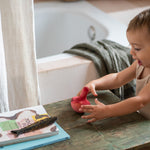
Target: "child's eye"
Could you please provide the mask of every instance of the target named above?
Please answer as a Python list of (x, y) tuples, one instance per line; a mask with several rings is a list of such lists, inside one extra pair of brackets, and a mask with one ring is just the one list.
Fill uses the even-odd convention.
[(137, 51), (140, 51), (142, 49), (138, 48), (133, 48)]

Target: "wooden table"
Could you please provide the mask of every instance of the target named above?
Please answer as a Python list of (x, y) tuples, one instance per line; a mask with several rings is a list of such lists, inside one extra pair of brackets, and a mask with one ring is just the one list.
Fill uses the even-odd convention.
[[(71, 98), (67, 100), (61, 101), (55, 103), (49, 104), (44, 106), (50, 115), (57, 115), (58, 119), (57, 123), (70, 135), (71, 139), (57, 143), (36, 149), (39, 150), (121, 150), (126, 149), (139, 150), (143, 150), (150, 149), (150, 138), (150, 121), (146, 119), (137, 113), (133, 113), (128, 115), (106, 119), (92, 123), (86, 123), (87, 120), (81, 119), (81, 115), (73, 111), (70, 105)], [(98, 99), (102, 102), (106, 104), (114, 103), (120, 100), (112, 92), (108, 91), (104, 91), (99, 93)], [(94, 97), (89, 95), (88, 98), (90, 102), (94, 104)]]

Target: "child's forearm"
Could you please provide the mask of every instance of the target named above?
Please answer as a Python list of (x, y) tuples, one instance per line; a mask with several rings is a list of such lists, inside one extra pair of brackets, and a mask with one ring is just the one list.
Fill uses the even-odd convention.
[(122, 86), (123, 83), (119, 80), (118, 75), (117, 73), (111, 73), (113, 74), (109, 74), (99, 79), (91, 81), (94, 83), (97, 90), (104, 90), (111, 89), (120, 88), (118, 87)]
[(114, 89), (121, 87), (123, 85), (124, 85), (132, 80), (136, 77), (136, 68), (137, 62), (134, 62), (131, 66), (123, 70), (122, 71), (117, 73), (113, 73), (106, 75), (105, 76), (100, 78), (96, 80), (91, 81), (90, 84), (91, 85), (93, 84), (95, 89), (98, 90)]
[(106, 106), (107, 108), (107, 112), (108, 110), (107, 114), (108, 116), (106, 117), (111, 117), (120, 116), (128, 114), (135, 112), (143, 107), (144, 107), (144, 105), (140, 97), (138, 96), (134, 97), (132, 97), (127, 99), (115, 104), (108, 105)]

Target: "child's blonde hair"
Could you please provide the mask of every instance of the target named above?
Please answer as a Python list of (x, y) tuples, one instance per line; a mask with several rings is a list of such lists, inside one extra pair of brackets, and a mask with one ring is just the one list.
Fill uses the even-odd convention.
[(134, 31), (138, 29), (143, 29), (141, 28), (146, 27), (148, 30), (150, 34), (150, 9), (146, 9), (148, 10), (145, 10), (140, 13), (136, 16), (130, 21), (128, 26), (127, 31), (129, 31), (133, 30)]

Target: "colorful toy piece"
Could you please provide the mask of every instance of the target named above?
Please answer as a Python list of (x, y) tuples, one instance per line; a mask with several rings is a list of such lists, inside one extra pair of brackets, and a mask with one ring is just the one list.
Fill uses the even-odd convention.
[(79, 113), (83, 113), (84, 112), (80, 111), (79, 110), (82, 104), (83, 105), (90, 105), (90, 103), (87, 99), (87, 95), (89, 91), (89, 88), (88, 87), (84, 87), (82, 90), (81, 94), (79, 95), (81, 96), (76, 96), (72, 98), (71, 102), (71, 106), (73, 110)]

